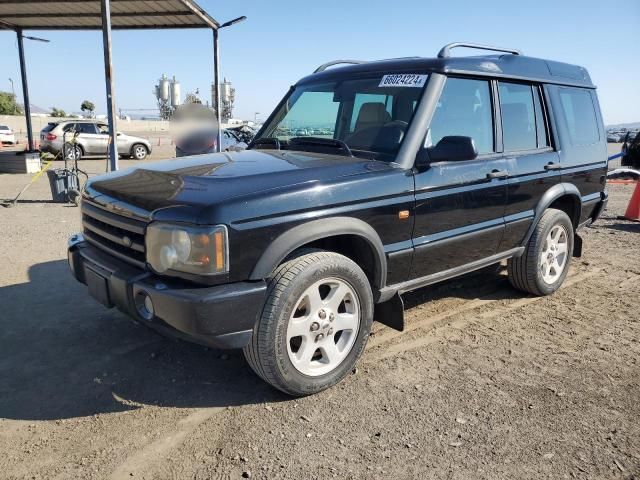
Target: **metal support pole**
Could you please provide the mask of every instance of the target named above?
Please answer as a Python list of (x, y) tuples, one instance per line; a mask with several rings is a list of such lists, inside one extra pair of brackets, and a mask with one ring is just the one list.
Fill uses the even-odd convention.
[(22, 28), (16, 30), (18, 44), (19, 58), (23, 94), (24, 108), (24, 112), (26, 119), (26, 123), (28, 142), (28, 151), (34, 151), (34, 144), (30, 104), (25, 59)]
[(110, 0), (101, 0), (102, 29), (103, 37), (103, 45), (106, 89), (107, 111), (109, 134), (109, 143), (108, 148), (111, 171), (115, 171), (118, 169), (117, 134), (116, 125), (115, 104), (113, 94), (113, 76), (111, 44), (111, 23)]
[(218, 30), (213, 28), (214, 65), (214, 73), (215, 93), (214, 104), (218, 126), (217, 151), (222, 152), (222, 142), (221, 109), (221, 96), (219, 79), (220, 75), (219, 62), (219, 51)]

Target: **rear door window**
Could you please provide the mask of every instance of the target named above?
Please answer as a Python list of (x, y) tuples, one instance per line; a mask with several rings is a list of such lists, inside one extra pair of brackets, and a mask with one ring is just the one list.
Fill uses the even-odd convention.
[(533, 90), (536, 119), (537, 143), (539, 148), (546, 148), (550, 146), (549, 136), (545, 114), (546, 110), (543, 106), (544, 102), (542, 92), (540, 87), (534, 86)]
[(586, 145), (597, 143), (600, 139), (597, 119), (591, 93), (589, 90), (577, 88), (561, 87), (559, 91), (560, 100), (569, 134), (572, 144), (577, 145)]
[(91, 123), (78, 123), (77, 125), (77, 129), (80, 133), (89, 134), (95, 134), (97, 133), (95, 124)]
[(427, 141), (427, 146), (436, 145), (444, 136), (467, 136), (473, 138), (478, 154), (494, 153), (494, 134), (492, 105), (489, 82), (484, 80), (453, 78), (448, 78), (432, 120)]
[(498, 87), (500, 99), (500, 105), (502, 117), (503, 140), (505, 152), (513, 151), (532, 150), (537, 148), (537, 139), (536, 118), (533, 91), (531, 85), (504, 82), (499, 82)]

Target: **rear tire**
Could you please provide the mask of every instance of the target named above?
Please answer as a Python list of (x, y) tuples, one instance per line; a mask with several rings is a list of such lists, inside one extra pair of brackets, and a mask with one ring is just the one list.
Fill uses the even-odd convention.
[(81, 146), (75, 144), (67, 143), (63, 145), (63, 154), (62, 159), (64, 160), (65, 157), (69, 160), (73, 161), (77, 160), (81, 160), (84, 153)]
[(360, 267), (345, 256), (336, 253), (312, 249), (280, 265), (268, 280), (267, 296), (261, 316), (255, 326), (251, 343), (243, 349), (244, 356), (255, 373), (272, 386), (290, 395), (299, 396), (314, 394), (335, 385), (350, 373), (364, 349), (369, 336), (373, 318), (373, 298), (368, 279)]
[(562, 284), (567, 276), (573, 251), (574, 239), (574, 232), (572, 223), (567, 214), (561, 210), (553, 209), (547, 209), (535, 228), (522, 256), (508, 260), (508, 277), (510, 282), (516, 289), (539, 296), (549, 295), (557, 290)]

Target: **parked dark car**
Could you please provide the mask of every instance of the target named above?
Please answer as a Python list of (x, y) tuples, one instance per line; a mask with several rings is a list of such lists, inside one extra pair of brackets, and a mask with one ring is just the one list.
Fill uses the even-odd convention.
[(623, 143), (622, 149), (623, 155), (621, 163), (622, 166), (630, 167), (636, 170), (640, 170), (640, 131), (636, 132), (628, 132), (623, 139), (624, 145)]
[[(607, 147), (605, 133), (594, 85), (583, 67), (523, 56), (516, 50), (481, 47), (501, 54), (472, 57), (451, 57), (455, 44), (444, 47), (436, 59), (408, 58), (372, 62), (329, 62), (298, 82), (275, 109), (246, 151), (209, 155), (148, 165), (90, 179), (82, 198), (83, 232), (71, 238), (68, 258), (73, 275), (106, 307), (117, 307), (145, 325), (213, 347), (242, 348), (249, 364), (261, 378), (290, 395), (308, 395), (332, 386), (349, 373), (364, 350), (374, 319), (402, 331), (404, 327), (402, 293), (507, 260), (510, 283), (521, 292), (545, 296), (557, 290), (566, 278), (572, 256), (581, 255), (580, 229), (596, 221), (606, 204)], [(314, 130), (333, 122), (326, 136), (297, 136), (297, 130)], [(338, 63), (354, 64), (329, 69)]]
[(257, 130), (252, 127), (248, 125), (237, 125), (239, 126), (229, 127), (227, 130), (234, 134), (239, 140), (248, 144), (251, 143), (257, 132)]
[[(176, 142), (176, 157), (205, 154), (216, 152), (217, 130), (211, 129), (206, 129), (190, 133)], [(243, 142), (238, 136), (236, 132), (224, 128), (221, 133), (222, 141), (222, 146), (221, 150), (226, 152), (231, 151), (239, 151), (247, 148), (247, 143)]]

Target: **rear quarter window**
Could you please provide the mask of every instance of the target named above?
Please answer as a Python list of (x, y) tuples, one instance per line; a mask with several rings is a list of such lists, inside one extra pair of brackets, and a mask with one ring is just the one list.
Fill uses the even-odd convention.
[(564, 87), (559, 89), (559, 96), (571, 143), (574, 145), (588, 145), (596, 143), (600, 140), (597, 118), (592, 96), (590, 91), (585, 89)]
[(57, 125), (57, 123), (48, 123), (41, 131), (45, 133), (49, 132), (54, 129)]

